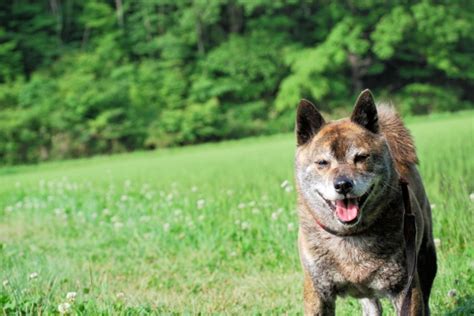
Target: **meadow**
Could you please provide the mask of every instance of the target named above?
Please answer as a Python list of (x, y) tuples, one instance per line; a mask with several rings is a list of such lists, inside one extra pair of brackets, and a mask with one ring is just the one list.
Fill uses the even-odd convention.
[[(48, 163), (39, 165), (0, 168), (0, 312), (5, 315), (70, 313), (77, 314), (173, 314), (177, 313), (230, 314), (302, 314), (302, 277), (296, 244), (298, 222), (295, 210), (295, 197), (293, 177), (293, 160), (295, 145), (293, 134), (273, 136), (180, 148)], [(433, 210), (439, 269), (432, 294), (431, 305), (433, 315), (474, 315), (474, 111), (408, 119), (408, 125), (415, 138), (420, 160), (420, 168)], [(345, 298), (338, 300), (337, 315), (352, 315), (361, 313), (357, 300)]]

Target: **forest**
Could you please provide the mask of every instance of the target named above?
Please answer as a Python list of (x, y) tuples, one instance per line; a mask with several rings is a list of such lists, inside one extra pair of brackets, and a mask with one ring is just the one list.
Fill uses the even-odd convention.
[(300, 97), (310, 99), (327, 115), (337, 117), (349, 110), (361, 89), (370, 88), (378, 100), (392, 101), (403, 115), (419, 115), (434, 112), (456, 111), (474, 107), (474, 1), (384, 1), (372, 0), (350, 1), (258, 0), (141, 0), (51, 0), (47, 1), (11, 0), (0, 2), (0, 164), (7, 165), (200, 143), (291, 131), (294, 126), (294, 113)]

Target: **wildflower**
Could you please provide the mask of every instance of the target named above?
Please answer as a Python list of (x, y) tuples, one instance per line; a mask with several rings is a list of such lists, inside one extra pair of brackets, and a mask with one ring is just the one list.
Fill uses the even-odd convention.
[(430, 204), (431, 209), (435, 209), (436, 208), (436, 204)]
[(2, 283), (4, 287), (5, 287), (9, 286), (9, 282), (6, 278)]
[(470, 200), (474, 202), (474, 192), (469, 195)]
[(450, 297), (453, 297), (457, 296), (457, 292), (456, 289), (450, 289), (447, 294), (449, 298)]
[(203, 208), (205, 204), (205, 200), (201, 199), (197, 201), (197, 207), (198, 209), (202, 209)]
[(257, 208), (253, 208), (252, 211), (253, 214), (257, 214), (261, 211)]
[(71, 310), (71, 304), (66, 302), (58, 305), (58, 310), (60, 314), (68, 314)]
[(120, 200), (123, 202), (127, 201), (129, 198), (127, 195), (122, 195)]
[(229, 254), (232, 258), (233, 257), (238, 256), (236, 255), (238, 254), (234, 251)]
[(288, 223), (287, 227), (288, 231), (293, 231), (294, 229), (294, 223)]
[(239, 209), (242, 209), (246, 207), (246, 204), (244, 203), (239, 203), (238, 206)]
[(271, 215), (272, 220), (276, 221), (278, 218), (279, 214), (277, 212), (273, 212)]
[(120, 292), (116, 294), (116, 298), (119, 299), (124, 299), (125, 298), (125, 294), (122, 292)]
[(111, 214), (110, 210), (107, 208), (106, 208), (102, 211), (103, 215), (107, 216)]
[(435, 238), (434, 241), (435, 246), (438, 247), (440, 246), (441, 242), (442, 241), (438, 238)]
[(32, 279), (37, 279), (38, 277), (38, 273), (36, 272), (32, 272), (34, 273), (30, 273), (29, 278), (29, 279), (34, 280)]
[(247, 222), (243, 221), (241, 224), (241, 226), (242, 230), (246, 230), (250, 228), (250, 224)]
[(74, 302), (76, 298), (77, 294), (77, 292), (68, 292), (66, 295), (66, 299), (71, 302)]
[(163, 230), (166, 232), (169, 231), (170, 227), (170, 224), (169, 223), (165, 223), (163, 226)]

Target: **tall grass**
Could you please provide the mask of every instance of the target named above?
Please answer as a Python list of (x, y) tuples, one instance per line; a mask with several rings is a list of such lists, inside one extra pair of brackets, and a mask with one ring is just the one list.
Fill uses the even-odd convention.
[[(4, 313), (57, 313), (59, 304), (69, 303), (72, 313), (119, 313), (128, 314), (177, 312), (202, 313), (302, 313), (301, 274), (296, 246), (297, 224), (293, 178), (294, 139), (291, 134), (145, 153), (140, 153), (45, 164), (37, 166), (0, 169), (0, 282), (0, 310)], [(435, 284), (431, 304), (434, 315), (449, 313), (460, 315), (474, 313), (474, 240), (472, 230), (474, 226), (474, 200), (468, 196), (474, 191), (474, 111), (435, 119), (414, 120), (409, 126), (415, 137), (421, 163), (420, 168), (434, 212), (434, 233), (438, 243), (439, 271)], [(360, 309), (356, 300), (342, 298), (338, 304), (338, 315), (351, 315)], [(75, 300), (65, 298), (68, 292), (77, 292)]]

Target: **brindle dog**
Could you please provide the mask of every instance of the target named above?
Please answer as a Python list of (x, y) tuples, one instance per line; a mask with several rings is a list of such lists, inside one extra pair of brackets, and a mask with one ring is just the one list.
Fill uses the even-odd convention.
[(398, 115), (389, 107), (376, 107), (371, 92), (365, 89), (359, 97), (350, 118), (327, 123), (310, 101), (302, 100), (298, 108), (296, 124), (297, 143), (296, 160), (296, 177), (300, 223), (298, 244), (304, 275), (304, 309), (306, 315), (334, 315), (336, 295), (349, 295), (360, 299), (364, 315), (382, 315), (382, 310), (379, 298), (386, 297), (392, 301), (398, 315), (402, 315), (402, 304), (409, 277), (404, 230), (404, 202), (399, 182), (401, 178), (408, 182), (409, 194), (406, 198), (415, 217), (416, 235), (415, 244), (417, 263), (413, 278), (409, 315), (429, 315), (429, 297), (437, 269), (435, 248), (433, 240), (430, 204), (427, 197), (416, 165), (418, 161), (413, 141)]

